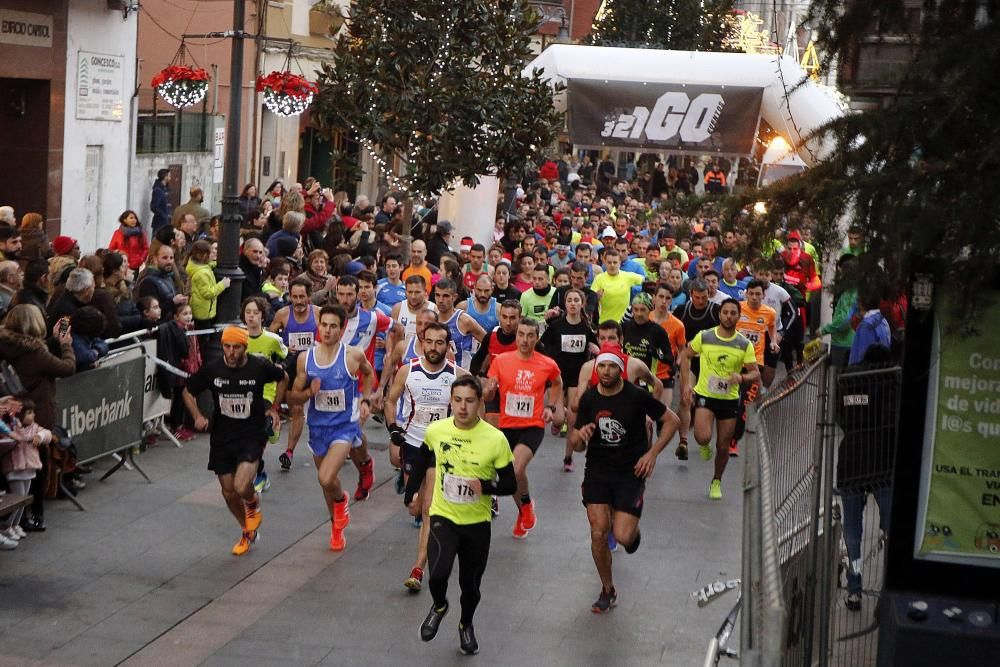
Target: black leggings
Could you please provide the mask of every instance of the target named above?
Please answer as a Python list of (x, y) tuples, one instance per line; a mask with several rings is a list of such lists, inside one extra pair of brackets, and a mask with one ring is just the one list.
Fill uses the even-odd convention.
[(466, 627), (472, 625), (473, 616), (481, 598), (480, 583), (487, 564), (491, 535), (491, 526), (489, 521), (461, 526), (438, 515), (432, 515), (428, 546), (429, 584), (435, 608), (440, 609), (446, 605), (448, 581), (457, 554), (459, 564), (459, 583), (461, 591), (461, 624)]

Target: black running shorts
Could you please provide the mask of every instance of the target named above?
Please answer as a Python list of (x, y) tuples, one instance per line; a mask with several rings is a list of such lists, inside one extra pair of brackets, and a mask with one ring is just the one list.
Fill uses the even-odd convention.
[(699, 394), (695, 393), (694, 398), (694, 405), (695, 409), (708, 409), (714, 414), (717, 420), (721, 420), (736, 419), (740, 411), (740, 399), (721, 399), (703, 396)]
[(585, 506), (594, 504), (611, 506), (617, 511), (628, 513), (637, 517), (641, 517), (644, 499), (645, 480), (641, 479), (630, 473), (626, 473), (611, 475), (599, 475), (585, 471), (584, 478), (581, 485), (582, 501)]
[(523, 445), (529, 448), (533, 455), (536, 453), (544, 437), (544, 429), (540, 427), (528, 427), (524, 428), (516, 428), (500, 429), (506, 438), (512, 451), (519, 444)]
[(208, 469), (218, 475), (234, 474), (240, 463), (259, 461), (262, 457), (267, 439), (258, 441), (248, 441), (242, 440), (226, 442), (221, 444), (211, 443), (209, 455)]
[(764, 363), (765, 367), (773, 369), (777, 368), (780, 357), (780, 352), (772, 352), (771, 347), (771, 340), (769, 334), (765, 334)]

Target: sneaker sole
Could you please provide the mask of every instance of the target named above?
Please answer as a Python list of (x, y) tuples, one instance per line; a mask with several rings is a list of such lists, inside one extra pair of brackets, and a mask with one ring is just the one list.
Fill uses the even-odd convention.
[(699, 451), (700, 455), (703, 460), (708, 461), (712, 459), (712, 453), (710, 447), (699, 447)]
[(419, 593), (422, 589), (422, 582), (413, 578), (410, 578), (404, 581), (404, 587), (408, 589), (411, 593)]

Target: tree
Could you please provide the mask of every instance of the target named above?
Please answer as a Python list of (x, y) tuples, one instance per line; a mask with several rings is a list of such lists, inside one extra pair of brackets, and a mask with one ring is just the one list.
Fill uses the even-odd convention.
[(723, 51), (723, 39), (730, 30), (728, 19), (733, 11), (733, 0), (606, 0), (597, 18), (589, 40), (592, 45), (703, 51)]
[(477, 184), (479, 175), (495, 173), (502, 177), (518, 170), (541, 147), (550, 144), (563, 121), (553, 105), (553, 89), (538, 71), (526, 78), (520, 72), (532, 56), (529, 41), (540, 19), (525, 0), (355, 0), (351, 5), (346, 34), (337, 42), (332, 63), (323, 65), (314, 117), (321, 128), (344, 129), (379, 154), (387, 171), (395, 158), (404, 165), (403, 174), (387, 173), (394, 187), (410, 196), (439, 194), (460, 180), (469, 186)]

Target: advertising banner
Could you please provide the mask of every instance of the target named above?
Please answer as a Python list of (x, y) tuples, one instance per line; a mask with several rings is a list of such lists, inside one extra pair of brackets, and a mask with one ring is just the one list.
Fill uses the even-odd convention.
[(114, 360), (106, 365), (56, 381), (56, 414), (62, 426), (71, 434), (80, 462), (90, 461), (139, 442), (142, 438), (144, 361), (141, 357), (128, 360)]
[[(981, 295), (988, 306), (981, 309), (975, 328), (982, 334), (964, 336), (958, 333), (946, 305), (939, 308), (928, 392), (928, 412), (921, 482), (920, 511), (916, 533), (915, 558), (1000, 568), (1000, 341), (994, 333), (1000, 325), (1000, 293), (993, 291)], [(939, 299), (940, 304), (949, 304), (949, 299)]]
[(694, 85), (571, 79), (568, 84), (567, 103), (570, 141), (579, 146), (607, 146), (735, 155), (747, 155), (751, 153), (757, 130), (763, 93), (762, 89), (753, 87)]

